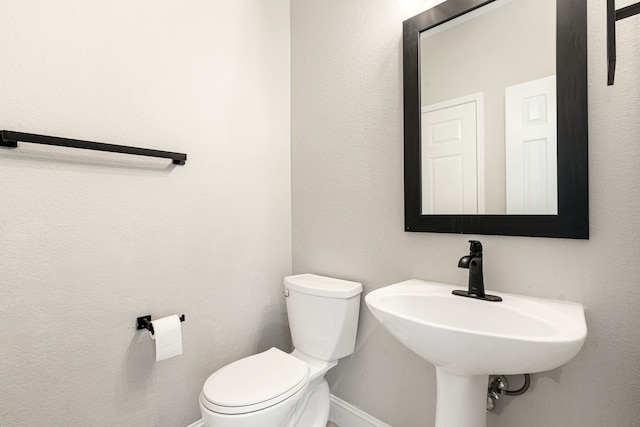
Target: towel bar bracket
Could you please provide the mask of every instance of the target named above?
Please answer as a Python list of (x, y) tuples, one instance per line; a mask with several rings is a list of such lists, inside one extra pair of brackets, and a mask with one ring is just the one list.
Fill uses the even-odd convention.
[(5, 138), (0, 138), (0, 146), (11, 148), (16, 148), (18, 144), (17, 141), (7, 140), (3, 139)]
[(615, 0), (607, 0), (607, 61), (608, 65), (607, 80), (607, 84), (610, 86), (614, 84), (616, 61), (616, 21), (636, 15), (640, 13), (640, 2), (615, 10)]

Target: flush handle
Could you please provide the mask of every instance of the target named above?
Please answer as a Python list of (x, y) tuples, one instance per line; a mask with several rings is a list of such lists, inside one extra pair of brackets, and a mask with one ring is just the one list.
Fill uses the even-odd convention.
[(283, 292), (284, 297), (289, 297), (289, 290), (287, 289), (286, 288)]

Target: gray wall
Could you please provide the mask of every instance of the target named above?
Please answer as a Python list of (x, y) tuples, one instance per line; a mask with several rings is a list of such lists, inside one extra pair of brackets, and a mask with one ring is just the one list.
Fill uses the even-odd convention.
[[(584, 348), (573, 361), (554, 371), (534, 375), (530, 391), (522, 397), (503, 399), (496, 413), (487, 416), (490, 427), (535, 427), (544, 425), (570, 427), (633, 426), (640, 420), (640, 342), (637, 329), (640, 322), (640, 264), (635, 258), (640, 246), (640, 150), (639, 146), (640, 86), (639, 18), (631, 18), (618, 24), (618, 67), (615, 87), (606, 87), (605, 3), (589, 0), (589, 78), (591, 239), (587, 241), (515, 237), (403, 233), (403, 190), (401, 72), (401, 22), (410, 15), (389, 0), (316, 1), (298, 0), (291, 3), (292, 39), (292, 150), (293, 272), (315, 272), (364, 282), (365, 292), (411, 277), (465, 284), (466, 272), (456, 267), (457, 259), (468, 250), (468, 238), (479, 237), (485, 245), (485, 280), (490, 289), (581, 302), (586, 306), (589, 336)], [(401, 346), (378, 325), (363, 304), (356, 352), (328, 374), (333, 393), (395, 427), (433, 426), (435, 403), (434, 368)]]
[[(282, 298), (282, 277), (291, 272), (289, 101), (289, 1), (253, 0), (230, 2), (149, 0), (94, 2), (78, 0), (0, 2), (0, 128), (188, 153), (186, 166), (169, 167), (170, 161), (25, 144), (14, 150), (0, 149), (0, 399), (0, 426), (182, 427), (200, 418), (197, 397), (206, 378), (217, 368), (233, 360), (274, 345), (291, 348)], [(183, 355), (155, 364), (154, 343), (146, 332), (135, 331), (136, 316), (151, 314), (156, 317), (185, 313)]]

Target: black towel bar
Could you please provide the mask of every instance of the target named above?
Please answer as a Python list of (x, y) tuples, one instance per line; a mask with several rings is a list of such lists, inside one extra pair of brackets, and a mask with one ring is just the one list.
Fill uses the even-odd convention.
[(187, 154), (142, 148), (118, 145), (96, 142), (49, 136), (3, 130), (1, 132), (0, 146), (12, 148), (17, 147), (18, 142), (23, 142), (50, 145), (74, 148), (129, 154), (152, 157), (167, 158), (172, 160), (173, 164), (184, 165), (187, 158)]

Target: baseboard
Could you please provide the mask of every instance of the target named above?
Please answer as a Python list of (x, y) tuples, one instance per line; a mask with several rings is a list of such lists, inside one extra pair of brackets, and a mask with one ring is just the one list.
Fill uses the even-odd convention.
[[(375, 418), (341, 399), (333, 395), (330, 396), (331, 402), (329, 420), (340, 427), (391, 427), (391, 426)], [(203, 420), (199, 420), (186, 427), (204, 427)]]
[(391, 427), (391, 426), (377, 419), (345, 401), (333, 395), (330, 396), (331, 402), (329, 420), (340, 427)]

